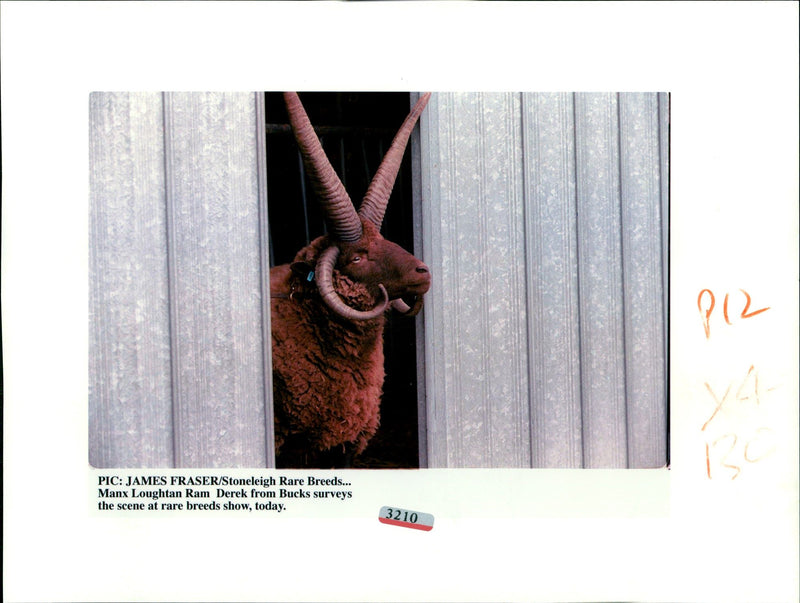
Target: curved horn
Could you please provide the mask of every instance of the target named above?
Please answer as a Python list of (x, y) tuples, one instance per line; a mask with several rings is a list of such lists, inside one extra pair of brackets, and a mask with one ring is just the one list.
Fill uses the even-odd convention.
[(386, 209), (402, 160), (409, 137), (419, 117), (427, 104), (431, 93), (426, 93), (421, 96), (400, 128), (392, 142), (366, 193), (358, 213), (363, 218), (369, 220), (380, 229)]
[(319, 291), (326, 304), (336, 313), (349, 320), (366, 320), (378, 317), (384, 312), (389, 302), (387, 291), (383, 285), (379, 285), (383, 300), (376, 305), (371, 311), (359, 311), (345, 304), (335, 291), (332, 282), (332, 271), (339, 254), (339, 248), (334, 245), (323, 251), (317, 262), (317, 278)]
[(361, 221), (340, 179), (336, 173), (323, 149), (297, 93), (285, 92), (284, 98), (292, 127), (315, 191), (319, 197), (323, 211), (327, 217), (334, 239), (349, 242), (358, 240), (362, 233)]
[(414, 304), (411, 308), (401, 299), (396, 299), (391, 302), (391, 307), (396, 311), (402, 315), (412, 317), (417, 315), (423, 306), (424, 300), (423, 296), (416, 296)]

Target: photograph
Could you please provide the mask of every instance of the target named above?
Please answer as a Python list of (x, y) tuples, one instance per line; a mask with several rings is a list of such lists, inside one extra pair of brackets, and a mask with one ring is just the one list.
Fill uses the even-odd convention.
[(668, 466), (668, 357), (669, 93), (452, 92), (152, 93), (93, 92), (90, 97), (90, 332), (89, 451), (93, 467), (462, 468), (655, 468)]

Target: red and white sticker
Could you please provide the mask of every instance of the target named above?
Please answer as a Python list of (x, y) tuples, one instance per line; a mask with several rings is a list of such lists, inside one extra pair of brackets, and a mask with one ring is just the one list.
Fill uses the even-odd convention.
[(396, 507), (382, 506), (378, 515), (381, 523), (426, 531), (432, 530), (434, 521), (433, 515), (426, 513), (408, 510)]

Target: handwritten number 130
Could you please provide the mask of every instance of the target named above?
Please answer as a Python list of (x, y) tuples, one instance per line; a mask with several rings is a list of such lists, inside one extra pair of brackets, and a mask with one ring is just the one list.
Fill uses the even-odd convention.
[[(702, 289), (698, 295), (697, 304), (702, 317), (705, 334), (707, 339), (710, 338), (710, 321), (711, 315), (715, 308), (716, 303), (716, 299), (713, 293), (710, 289)], [(746, 298), (745, 303), (740, 315), (740, 318), (744, 319), (751, 318), (770, 309), (770, 307), (766, 307), (754, 311), (750, 311), (751, 301), (751, 296), (747, 291), (740, 289)], [(729, 314), (729, 293), (726, 292), (723, 303), (723, 314), (725, 322), (729, 325), (733, 324), (730, 319)]]
[[(742, 459), (747, 462), (753, 464), (765, 459), (776, 451), (777, 445), (771, 441), (774, 437), (774, 431), (766, 427), (757, 428), (754, 436), (744, 444)], [(737, 445), (739, 439), (736, 434), (729, 433), (718, 438), (710, 444), (705, 443), (707, 477), (712, 480), (712, 472), (711, 451), (726, 439), (731, 444), (719, 460), (719, 466), (734, 470), (731, 480), (736, 479), (742, 471), (742, 465), (733, 464), (728, 460)], [(751, 446), (762, 449), (760, 454), (754, 455), (751, 451)], [(769, 445), (764, 445), (765, 439)]]

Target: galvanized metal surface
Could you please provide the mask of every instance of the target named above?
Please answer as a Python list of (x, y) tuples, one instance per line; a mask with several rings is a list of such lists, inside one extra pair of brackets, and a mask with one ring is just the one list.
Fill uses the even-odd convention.
[(423, 195), (432, 215), (424, 223), (429, 230), (423, 247), (433, 267), (436, 281), (426, 307), (426, 356), (429, 466), (530, 466), (525, 297), (525, 264), (514, 259), (525, 256), (523, 186), (520, 146), (521, 135), (519, 99), (517, 95), (474, 95), (440, 94), (426, 114), (427, 127), (422, 134), (423, 172)]
[(266, 252), (261, 145), (257, 137), (258, 94), (117, 94), (93, 93), (91, 107), (92, 223), (90, 293), (91, 364), (90, 369), (90, 462), (95, 466), (266, 466), (268, 442), (271, 448), (271, 386), (264, 367), (269, 365), (268, 321)]
[(581, 430), (582, 426), (581, 406), (577, 224), (575, 169), (574, 113), (571, 94), (524, 94), (522, 119), (524, 131), (526, 199), (530, 200), (525, 211), (527, 290), (527, 318), (529, 365), (529, 383), (542, 385), (530, 388), (531, 427), (529, 435), (532, 453), (532, 466), (568, 468), (582, 466)]
[(91, 180), (89, 268), (90, 272), (89, 309), (89, 405), (90, 463), (98, 467), (167, 466), (173, 463), (173, 433), (171, 399), (168, 278), (167, 261), (163, 127), (163, 106), (160, 94), (95, 94), (90, 96), (90, 176)]
[(428, 466), (651, 467), (666, 463), (666, 415), (663, 216), (666, 203), (666, 95), (651, 94), (440, 94), (433, 96), (422, 124), (421, 192), (423, 196), (423, 257), (434, 268), (434, 281), (425, 316), (427, 443)]
[(628, 464), (632, 466), (657, 466), (666, 463), (666, 364), (663, 347), (666, 336), (664, 319), (662, 241), (658, 234), (662, 232), (660, 132), (659, 97), (655, 94), (620, 94), (619, 101), (620, 127), (620, 165), (625, 326)]
[(584, 467), (625, 467), (627, 458), (624, 326), (619, 157), (619, 128), (616, 94), (576, 94), (575, 99), (578, 226), (578, 264), (580, 291), (580, 323)]

